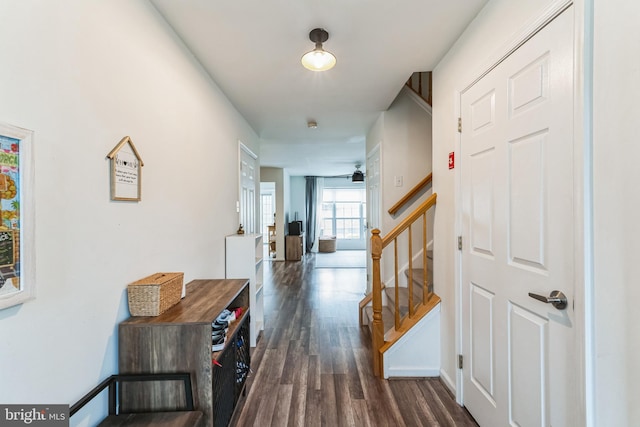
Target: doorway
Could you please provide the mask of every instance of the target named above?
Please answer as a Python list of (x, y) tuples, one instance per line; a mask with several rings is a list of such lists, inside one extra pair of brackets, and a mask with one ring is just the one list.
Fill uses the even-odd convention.
[(366, 246), (365, 236), (366, 232), (366, 191), (364, 187), (353, 187), (353, 183), (348, 186), (337, 184), (332, 185), (330, 179), (325, 178), (325, 185), (322, 192), (322, 207), (320, 213), (320, 236), (335, 236), (338, 250), (365, 250)]
[(264, 259), (271, 259), (275, 257), (276, 251), (276, 231), (275, 227), (276, 201), (276, 189), (275, 182), (260, 182), (260, 199), (262, 215), (261, 214), (260, 229), (263, 235), (264, 251)]

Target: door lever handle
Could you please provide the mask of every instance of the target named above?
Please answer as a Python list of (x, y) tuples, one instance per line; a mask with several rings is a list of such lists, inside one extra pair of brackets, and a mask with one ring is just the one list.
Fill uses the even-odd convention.
[(555, 290), (551, 292), (549, 297), (537, 294), (532, 293), (528, 293), (529, 296), (537, 300), (541, 301), (545, 303), (551, 303), (556, 309), (560, 310), (564, 310), (567, 306), (567, 298), (561, 291)]

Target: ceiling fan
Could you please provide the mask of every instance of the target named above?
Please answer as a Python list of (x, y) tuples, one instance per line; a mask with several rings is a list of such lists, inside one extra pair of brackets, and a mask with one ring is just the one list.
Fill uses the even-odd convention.
[(360, 182), (364, 182), (365, 177), (366, 177), (365, 173), (360, 170), (361, 165), (360, 164), (356, 164), (355, 166), (356, 170), (351, 174), (347, 174), (330, 176), (325, 176), (325, 178), (344, 178), (349, 179), (353, 182), (359, 183)]
[(358, 169), (362, 166), (359, 164), (355, 164), (356, 169), (352, 175), (351, 178), (352, 182), (364, 182), (365, 174), (361, 171)]

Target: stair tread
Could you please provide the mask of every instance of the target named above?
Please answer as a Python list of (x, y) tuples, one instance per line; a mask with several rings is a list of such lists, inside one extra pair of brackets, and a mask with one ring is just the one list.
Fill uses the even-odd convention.
[[(404, 287), (399, 287), (398, 289), (400, 304), (399, 303), (400, 313), (401, 317), (408, 313), (408, 300), (409, 292), (408, 288)], [(423, 293), (421, 287), (414, 286), (414, 290), (413, 301), (414, 307), (420, 303), (423, 299)], [(395, 306), (395, 288), (391, 287), (392, 288), (386, 288), (385, 291), (387, 295), (389, 306)]]
[[(387, 306), (382, 306), (382, 315), (385, 334), (389, 330), (394, 328), (394, 321), (395, 323), (394, 315), (391, 309)], [(373, 319), (373, 310), (372, 306), (366, 306), (365, 309), (365, 313), (369, 321), (368, 324), (370, 329), (372, 327)]]
[[(424, 270), (421, 268), (415, 268), (414, 267), (412, 277), (413, 275), (413, 280), (421, 285), (423, 283), (424, 275)], [(428, 276), (428, 283), (432, 283), (433, 274), (432, 270), (428, 268), (427, 272)], [(409, 270), (408, 269), (404, 272), (408, 279), (409, 274)]]

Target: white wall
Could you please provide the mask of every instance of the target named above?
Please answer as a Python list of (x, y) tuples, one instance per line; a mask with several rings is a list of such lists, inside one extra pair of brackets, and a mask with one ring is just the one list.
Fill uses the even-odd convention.
[[(367, 134), (366, 143), (367, 154), (374, 149), (376, 145), (381, 144), (382, 158), (382, 180), (381, 184), (382, 198), (382, 220), (381, 229), (383, 233), (391, 229), (412, 210), (407, 210), (396, 218), (391, 217), (386, 211), (392, 206), (427, 175), (431, 172), (432, 154), (432, 126), (431, 113), (423, 108), (408, 93), (409, 89), (403, 88), (387, 111), (383, 112)], [(399, 188), (395, 184), (395, 177), (402, 177), (403, 184)]]
[[(383, 167), (385, 176), (382, 183), (384, 212), (383, 219), (383, 231), (388, 231), (412, 211), (411, 205), (396, 218), (392, 218), (386, 211), (432, 171), (432, 127), (431, 112), (428, 106), (422, 107), (415, 98), (409, 95), (410, 89), (403, 88), (384, 115), (384, 136), (383, 152), (384, 162)], [(395, 180), (396, 176), (402, 179), (402, 186), (396, 186)]]
[(636, 125), (640, 112), (638, 97), (640, 93), (640, 29), (638, 22), (640, 3), (622, 0), (594, 0), (595, 17), (594, 22), (593, 166), (594, 255), (595, 323), (595, 414), (597, 426), (640, 426), (640, 406), (637, 401), (640, 394), (640, 369), (638, 362), (640, 351), (640, 288), (639, 284), (640, 226), (637, 213), (640, 208), (640, 192), (636, 189), (640, 179), (638, 164), (640, 153)]
[(486, 61), (498, 51), (504, 50), (504, 46), (529, 23), (554, 1), (550, 0), (492, 0), (483, 9), (433, 71), (433, 191), (438, 194), (435, 222), (434, 253), (434, 283), (442, 300), (442, 377), (451, 388), (455, 386), (457, 356), (455, 338), (455, 262), (457, 255), (456, 237), (455, 182), (456, 170), (448, 170), (448, 152), (457, 151), (458, 132), (457, 127), (459, 92), (464, 88), (489, 65)]
[[(66, 0), (62, 3), (45, 0), (0, 1), (0, 51), (3, 55), (0, 70), (0, 121), (34, 130), (36, 227), (35, 240), (37, 299), (0, 312), (0, 403), (73, 403), (103, 378), (117, 371), (117, 323), (127, 317), (126, 284), (157, 271), (185, 271), (185, 280), (224, 277), (224, 236), (237, 230), (238, 173), (236, 163), (239, 139), (259, 153), (257, 137), (147, 1), (113, 0)], [(141, 202), (111, 202), (107, 153), (126, 135), (130, 135), (144, 160)], [(74, 417), (73, 422), (94, 425), (101, 415)]]
[[(432, 171), (432, 120), (430, 108), (422, 106), (409, 93), (409, 89), (403, 88), (387, 111), (384, 112), (372, 127), (367, 135), (366, 146), (367, 153), (373, 150), (377, 144), (381, 143), (381, 202), (382, 206), (380, 227), (383, 236), (400, 222), (421, 202), (432, 192), (429, 191), (423, 194), (413, 203), (394, 217), (388, 214), (388, 209), (396, 203), (411, 189)], [(391, 248), (383, 253), (382, 264), (382, 279), (384, 283), (393, 276), (393, 256), (385, 255)], [(407, 263), (407, 245), (401, 236), (398, 244), (400, 252), (401, 267)], [(415, 248), (419, 247), (422, 237), (421, 227), (415, 229)], [(402, 177), (402, 187), (395, 186), (395, 177)]]
[(295, 215), (298, 214), (297, 219), (303, 222), (303, 227), (306, 232), (306, 208), (305, 204), (306, 186), (306, 179), (302, 176), (290, 176), (290, 204), (291, 213), (290, 217), (292, 221), (296, 219)]

